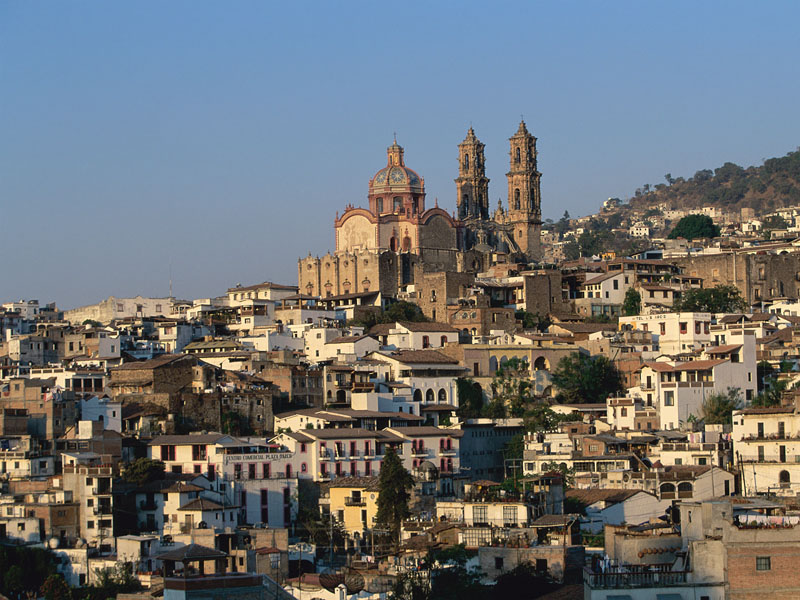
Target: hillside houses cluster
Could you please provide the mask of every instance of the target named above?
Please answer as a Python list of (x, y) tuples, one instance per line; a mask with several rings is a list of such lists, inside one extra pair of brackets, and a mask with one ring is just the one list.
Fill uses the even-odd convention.
[[(609, 598), (624, 587), (644, 596), (726, 598), (733, 589), (746, 593), (764, 572), (785, 580), (788, 598), (800, 590), (790, 558), (800, 550), (794, 527), (800, 519), (800, 406), (793, 391), (800, 351), (799, 274), (794, 242), (778, 241), (668, 259), (666, 255), (585, 259), (529, 271), (498, 256), (486, 270), (474, 275), (441, 272), (402, 292), (428, 320), (375, 322), (398, 300), (377, 292), (318, 297), (299, 293), (298, 287), (269, 283), (233, 287), (219, 297), (185, 301), (168, 298), (115, 298), (66, 312), (34, 301), (9, 302), (0, 311), (0, 539), (11, 546), (47, 546), (59, 560), (59, 571), (72, 586), (96, 584), (99, 570), (123, 564), (143, 586), (143, 597), (157, 597), (176, 576), (226, 574), (246, 584), (256, 574), (275, 585), (275, 595), (314, 588), (315, 597), (334, 598), (324, 573), (355, 572), (366, 582), (360, 597), (383, 597), (398, 575), (425, 567), (428, 552), (463, 545), (489, 582), (523, 562), (588, 598)], [(560, 404), (553, 375), (562, 360), (576, 354), (605, 357), (620, 371), (624, 389), (599, 403)], [(497, 371), (512, 363), (529, 386), (529, 402), (548, 405), (561, 422), (536, 428), (521, 417), (466, 413), (465, 388), (488, 406), (495, 396)], [(391, 448), (413, 478), (409, 517), (393, 540), (377, 518), (382, 462)], [(748, 307), (738, 313), (681, 312), (675, 303), (688, 291), (725, 283), (739, 286)], [(705, 422), (704, 403), (735, 388), (742, 399), (729, 424)], [(146, 458), (163, 464), (163, 474), (137, 481), (128, 468)], [(313, 518), (327, 534), (313, 541), (298, 537), (299, 520)], [(622, 304), (630, 288), (642, 297), (639, 315), (623, 316)], [(785, 390), (773, 407), (753, 405), (777, 381)], [(525, 315), (540, 317), (536, 327), (525, 327)]]

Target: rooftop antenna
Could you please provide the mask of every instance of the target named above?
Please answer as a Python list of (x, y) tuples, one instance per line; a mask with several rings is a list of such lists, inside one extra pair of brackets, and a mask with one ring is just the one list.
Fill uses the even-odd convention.
[(169, 267), (169, 298), (173, 297), (172, 276), (172, 265), (170, 260)]
[(397, 143), (396, 138), (396, 132), (397, 131), (393, 132), (394, 143), (396, 144)]

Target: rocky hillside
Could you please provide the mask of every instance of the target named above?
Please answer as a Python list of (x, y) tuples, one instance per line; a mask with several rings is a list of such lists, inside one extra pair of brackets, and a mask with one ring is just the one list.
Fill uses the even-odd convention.
[(669, 174), (665, 175), (666, 183), (654, 185), (648, 184), (637, 190), (635, 196), (630, 199), (630, 208), (645, 209), (664, 203), (671, 209), (688, 209), (706, 206), (715, 206), (731, 211), (746, 207), (756, 208), (756, 213), (769, 212), (785, 206), (800, 205), (800, 149), (780, 158), (772, 158), (765, 161), (763, 165), (744, 168), (729, 162), (714, 170), (707, 169), (698, 171), (690, 179), (674, 178)]

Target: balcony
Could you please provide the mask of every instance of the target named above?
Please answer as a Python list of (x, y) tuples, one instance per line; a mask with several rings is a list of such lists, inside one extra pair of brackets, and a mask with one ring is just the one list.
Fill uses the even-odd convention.
[(457, 454), (458, 450), (455, 448), (450, 447), (452, 448), (440, 448), (439, 450), (439, 454), (443, 456), (453, 456)]
[(800, 455), (791, 454), (787, 454), (783, 461), (779, 455), (770, 454), (761, 456), (757, 455), (743, 455), (739, 457), (739, 463), (774, 463), (779, 464), (800, 463)]
[(99, 507), (95, 507), (93, 511), (95, 515), (110, 515), (113, 513), (112, 508), (111, 506), (97, 506)]
[(362, 507), (367, 505), (364, 499), (360, 497), (345, 497), (345, 506), (351, 506)]
[(411, 453), (412, 456), (419, 457), (424, 457), (428, 455), (428, 450), (425, 448), (412, 448)]
[(142, 500), (139, 504), (140, 510), (147, 511), (157, 510), (157, 505), (155, 500)]
[(591, 589), (614, 589), (681, 586), (686, 585), (688, 572), (684, 571), (652, 571), (630, 566), (623, 571), (618, 568), (612, 568), (603, 572), (594, 572), (587, 568), (584, 569), (584, 583)]

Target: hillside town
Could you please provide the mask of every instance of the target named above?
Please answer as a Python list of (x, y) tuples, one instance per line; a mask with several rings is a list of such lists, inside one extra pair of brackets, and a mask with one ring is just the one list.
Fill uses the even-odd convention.
[[(500, 157), (507, 149), (487, 149), (471, 127), (453, 150), (458, 160), (454, 212), (426, 199), (424, 178), (411, 168), (397, 139), (362, 172), (369, 202), (341, 207), (334, 222), (334, 251), (297, 260), (298, 281), (232, 283), (201, 298), (111, 296), (95, 304), (62, 310), (57, 299), (0, 299), (0, 540), (6, 568), (0, 578), (9, 599), (38, 591), (45, 573), (54, 572), (84, 597), (132, 600), (209, 598), (360, 599), (443, 597), (442, 585), (464, 598), (707, 599), (770, 597), (799, 598), (800, 513), (800, 205), (762, 213), (753, 208), (645, 206), (608, 199), (594, 216), (543, 221), (536, 139), (522, 120), (509, 138), (506, 202), (490, 207), (485, 155)], [(705, 226), (710, 235), (677, 235), (689, 226)]]

